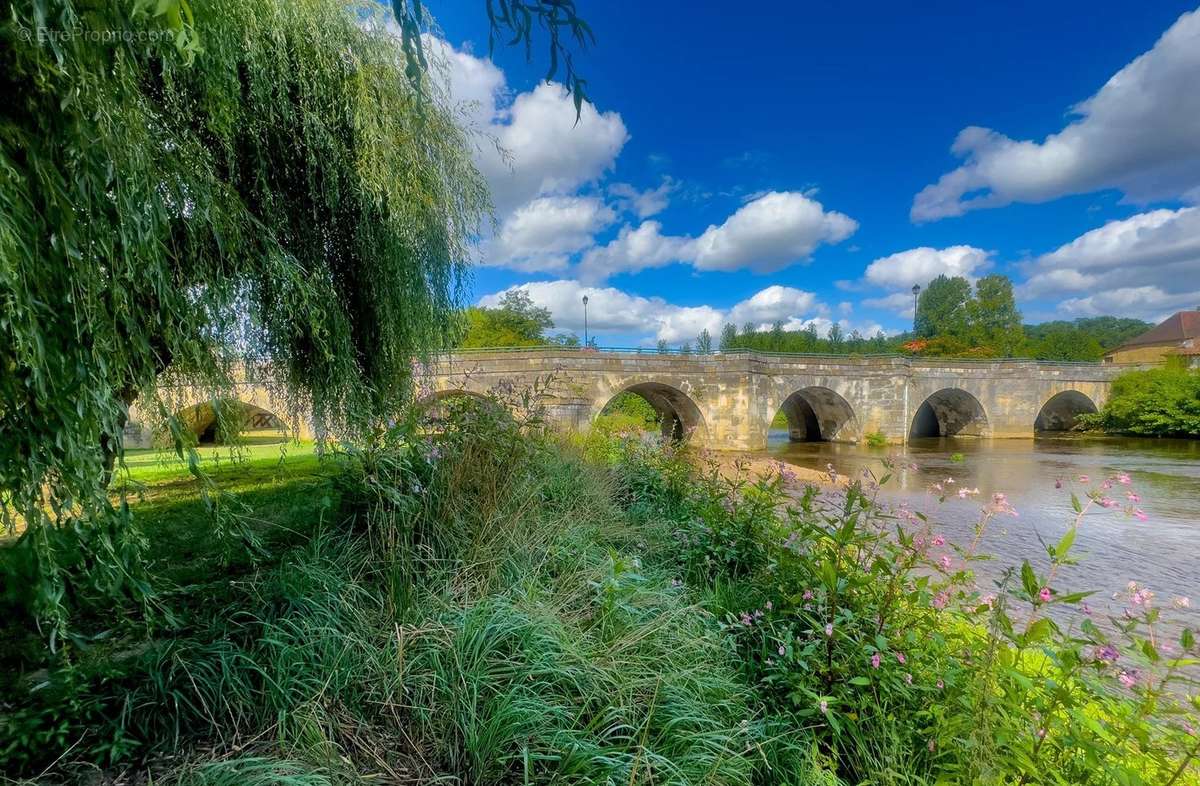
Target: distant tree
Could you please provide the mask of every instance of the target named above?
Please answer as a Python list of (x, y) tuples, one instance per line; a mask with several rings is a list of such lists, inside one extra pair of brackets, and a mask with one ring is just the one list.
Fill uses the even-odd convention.
[(754, 322), (747, 322), (743, 325), (742, 332), (742, 336), (749, 337), (755, 335), (757, 331)]
[(1057, 322), (1038, 332), (1037, 338), (1030, 338), (1027, 344), (1030, 353), (1035, 359), (1066, 361), (1096, 361), (1102, 358), (1104, 349), (1094, 336), (1072, 324), (1063, 322)]
[(782, 320), (777, 320), (772, 324), (769, 341), (769, 347), (770, 351), (782, 351), (784, 347), (784, 329)]
[(1025, 336), (1022, 328), (1021, 317), (1016, 305), (1011, 280), (1006, 276), (995, 274), (980, 278), (976, 283), (974, 297), (967, 302), (966, 314), (967, 322), (967, 341), (977, 347), (986, 348), (1001, 357), (1013, 357), (1024, 343)]
[(971, 298), (971, 285), (964, 277), (948, 277), (940, 274), (924, 288), (919, 297), (916, 310), (915, 329), (918, 338), (932, 338), (940, 336), (960, 337), (965, 334), (968, 322), (968, 303)]
[(827, 337), (832, 348), (836, 349), (843, 344), (843, 332), (841, 326), (837, 323), (833, 323), (830, 327), (828, 331)]
[(723, 327), (720, 339), (719, 349), (723, 351), (733, 349), (738, 338), (738, 334), (736, 325), (732, 323), (726, 323)]
[(711, 354), (713, 344), (711, 335), (706, 327), (697, 335), (697, 351), (701, 354)]
[(669, 346), (668, 342), (664, 339), (659, 339), (656, 343), (656, 348), (658, 353), (663, 354), (667, 353), (669, 350)]
[(517, 289), (505, 293), (494, 308), (484, 307), (470, 307), (464, 313), (465, 325), (462, 338), (457, 345), (463, 348), (535, 346), (550, 343), (544, 333), (554, 325), (548, 309), (535, 305), (525, 290)]
[(686, 354), (691, 354), (692, 348), (690, 341), (685, 341), (680, 347), (681, 353)]

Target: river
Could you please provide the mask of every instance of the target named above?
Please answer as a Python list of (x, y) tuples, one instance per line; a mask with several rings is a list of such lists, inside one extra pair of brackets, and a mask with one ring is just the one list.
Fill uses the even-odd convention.
[[(1097, 610), (1116, 605), (1111, 596), (1133, 580), (1157, 593), (1155, 601), (1175, 623), (1196, 627), (1200, 615), (1200, 441), (1073, 436), (1039, 438), (1034, 440), (951, 438), (913, 440), (908, 446), (874, 449), (858, 445), (823, 442), (788, 442), (786, 431), (772, 431), (766, 456), (798, 466), (822, 470), (830, 463), (839, 473), (855, 476), (866, 466), (881, 474), (880, 459), (892, 454), (897, 460), (896, 477), (883, 489), (882, 500), (894, 504), (905, 500), (912, 509), (926, 513), (948, 540), (969, 545), (982, 507), (996, 491), (1006, 494), (1019, 516), (994, 518), (980, 550), (996, 556), (995, 561), (975, 564), (981, 586), (989, 585), (1005, 567), (1017, 565), (1026, 558), (1043, 571), (1048, 561), (1041, 540), (1055, 544), (1073, 518), (1069, 489), (1074, 485), (1083, 497), (1079, 476), (1087, 476), (1093, 485), (1120, 472), (1130, 474), (1131, 486), (1117, 486), (1108, 494), (1127, 505), (1125, 492), (1132, 488), (1142, 499), (1136, 504), (1149, 518), (1142, 522), (1122, 510), (1093, 507), (1083, 521), (1073, 551), (1081, 564), (1060, 569), (1060, 591), (1098, 590), (1088, 604)], [(948, 489), (979, 488), (979, 497), (964, 500), (953, 496), (940, 505), (931, 487), (953, 477)], [(1179, 610), (1170, 608), (1177, 595), (1193, 599), (1193, 607)]]

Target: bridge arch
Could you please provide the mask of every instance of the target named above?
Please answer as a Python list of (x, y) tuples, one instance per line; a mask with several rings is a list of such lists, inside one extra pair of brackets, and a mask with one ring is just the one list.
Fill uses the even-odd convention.
[(609, 403), (622, 393), (634, 394), (648, 402), (658, 417), (662, 438), (683, 443), (695, 439), (701, 445), (707, 444), (707, 428), (704, 416), (697, 404), (689, 395), (678, 388), (667, 383), (655, 381), (646, 381), (626, 385), (601, 398), (593, 409), (591, 421), (601, 414)]
[(911, 422), (909, 433), (910, 437), (991, 436), (991, 429), (986, 412), (976, 396), (959, 388), (943, 388), (929, 395), (918, 407)]
[(1050, 397), (1041, 407), (1034, 424), (1035, 432), (1067, 431), (1073, 428), (1079, 415), (1098, 412), (1097, 404), (1088, 396), (1076, 390), (1064, 390)]
[(847, 442), (858, 442), (860, 435), (860, 428), (854, 409), (844, 397), (832, 389), (814, 384), (794, 391), (784, 399), (778, 410), (786, 417), (789, 440), (793, 442), (814, 441)]
[(291, 438), (291, 431), (283, 418), (266, 408), (237, 398), (227, 397), (198, 402), (178, 410), (175, 416), (185, 431), (189, 432), (195, 437), (197, 445), (214, 445), (225, 444), (235, 439), (241, 442), (265, 444), (286, 441)]

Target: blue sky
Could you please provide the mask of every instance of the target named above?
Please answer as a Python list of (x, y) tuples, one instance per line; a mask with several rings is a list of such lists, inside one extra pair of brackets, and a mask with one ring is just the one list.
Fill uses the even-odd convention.
[(575, 58), (595, 103), (579, 124), (561, 87), (542, 83), (547, 58), (537, 47), (530, 66), (519, 49), (501, 48), (489, 62), (483, 1), (429, 3), (441, 26), (450, 99), (476, 134), (477, 159), (496, 196), (498, 227), (482, 241), (470, 298), (486, 304), (515, 285), (552, 310), (558, 327), (581, 332), (580, 295), (588, 293), (590, 325), (603, 344), (678, 343), (726, 321), (828, 326), (833, 320), (866, 333), (904, 329), (911, 321), (911, 285), (943, 272), (977, 277), (993, 271), (1011, 275), (1028, 322), (1109, 313), (1155, 319), (1200, 302), (1200, 119), (1200, 13), (1186, 3), (927, 3), (919, 15), (898, 4), (577, 2), (599, 42)]

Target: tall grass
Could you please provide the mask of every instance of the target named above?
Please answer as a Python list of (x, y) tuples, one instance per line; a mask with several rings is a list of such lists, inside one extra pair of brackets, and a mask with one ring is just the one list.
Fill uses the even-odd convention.
[(8, 772), (71, 781), (87, 767), (154, 772), (157, 780), (186, 784), (347, 782), (362, 778), (405, 783), (735, 783), (807, 781), (810, 747), (768, 727), (714, 618), (672, 582), (670, 571), (640, 563), (646, 537), (614, 499), (611, 473), (541, 433), (537, 420), (514, 420), (483, 408), (455, 414), (427, 439), (407, 429), (370, 447), (343, 454), (335, 495), (344, 505), (267, 567), (235, 578), (214, 603), (188, 597), (175, 630), (158, 632), (134, 649), (82, 665), (60, 665), (6, 698), (0, 755)]

